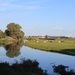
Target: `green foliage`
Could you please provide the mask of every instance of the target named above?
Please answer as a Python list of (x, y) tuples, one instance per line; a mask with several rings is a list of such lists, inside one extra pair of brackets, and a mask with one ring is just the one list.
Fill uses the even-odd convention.
[(11, 66), (7, 63), (0, 63), (0, 75), (48, 75), (45, 71), (44, 73), (44, 69), (43, 71), (39, 66), (38, 68), (39, 63), (35, 60), (34, 61), (27, 59), (29, 60), (21, 59), (22, 61), (23, 62), (19, 63), (16, 61), (17, 62), (11, 65)]
[(7, 25), (8, 30), (7, 28), (5, 31), (5, 32), (7, 35), (8, 36), (15, 38), (13, 39), (18, 39), (23, 37), (24, 36), (24, 32), (20, 30), (21, 28), (21, 26), (19, 24), (11, 23)]
[(6, 39), (4, 40), (0, 40), (0, 42), (7, 43), (12, 41), (10, 40)]
[(45, 35), (46, 40), (49, 36), (47, 35)]
[(75, 73), (73, 69), (66, 71), (66, 68), (70, 68), (68, 66), (60, 65), (56, 66), (54, 65), (52, 66), (54, 71), (54, 72), (59, 74), (62, 75), (75, 75)]
[(58, 38), (67, 39), (70, 37), (61, 36), (61, 37)]
[(6, 34), (2, 31), (0, 29), (0, 38), (5, 38), (6, 36)]
[(32, 37), (28, 37), (27, 40), (36, 40), (36, 39)]

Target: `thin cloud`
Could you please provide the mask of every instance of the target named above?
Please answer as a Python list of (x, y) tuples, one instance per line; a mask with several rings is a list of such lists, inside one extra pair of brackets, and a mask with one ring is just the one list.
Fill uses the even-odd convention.
[(42, 1), (37, 1), (31, 3), (40, 3), (48, 1), (49, 0), (40, 0)]
[(26, 28), (29, 29), (36, 29), (34, 28)]
[(25, 9), (39, 9), (43, 7), (37, 6), (24, 6)]
[(11, 3), (16, 1), (18, 0), (7, 0), (9, 1), (5, 0), (0, 0), (0, 11), (4, 11), (9, 9), (12, 8), (19, 8), (23, 7), (23, 5), (15, 4)]
[(0, 3), (11, 2), (18, 1), (16, 0), (0, 0)]
[(71, 34), (65, 36), (67, 37), (74, 36), (75, 38), (75, 35)]
[(39, 9), (44, 7), (36, 6), (28, 6), (15, 4), (7, 3), (2, 3), (4, 4), (0, 4), (0, 11), (2, 11), (7, 10), (12, 8), (15, 9), (19, 8), (20, 9)]
[(9, 16), (12, 14), (7, 14)]
[(4, 3), (0, 4), (0, 6), (5, 7), (23, 7), (23, 5), (20, 5), (8, 3)]
[[(12, 2), (18, 1), (16, 0), (7, 0), (9, 1), (5, 0), (0, 0), (0, 11), (3, 11), (11, 9), (39, 9), (44, 8), (46, 7), (42, 7), (38, 5), (39, 6), (33, 5), (35, 6), (31, 5), (28, 5), (28, 6), (24, 4), (13, 4)], [(49, 1), (47, 0), (40, 0), (42, 1), (38, 1), (36, 2), (36, 1), (32, 3), (38, 3)]]
[(58, 30), (62, 30), (64, 28), (54, 28), (52, 29)]

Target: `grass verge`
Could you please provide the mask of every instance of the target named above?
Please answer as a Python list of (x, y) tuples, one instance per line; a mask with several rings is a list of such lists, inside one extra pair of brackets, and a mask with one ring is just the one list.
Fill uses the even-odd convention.
[(71, 55), (74, 55), (75, 57), (75, 39), (58, 39), (54, 40), (30, 40), (25, 43), (24, 44), (24, 45), (32, 48), (41, 50), (46, 51), (48, 51), (60, 53)]

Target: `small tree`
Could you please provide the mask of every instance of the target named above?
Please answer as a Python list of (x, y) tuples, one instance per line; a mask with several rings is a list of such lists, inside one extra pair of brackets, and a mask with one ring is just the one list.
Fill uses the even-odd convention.
[(45, 37), (47, 40), (49, 36), (47, 35), (45, 35)]

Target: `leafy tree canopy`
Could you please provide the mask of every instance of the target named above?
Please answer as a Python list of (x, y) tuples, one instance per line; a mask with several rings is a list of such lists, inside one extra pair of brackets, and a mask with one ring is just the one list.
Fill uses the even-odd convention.
[(11, 38), (17, 39), (22, 38), (24, 36), (24, 32), (22, 31), (21, 30), (22, 27), (18, 24), (12, 23), (11, 23), (7, 25), (7, 30), (6, 28), (5, 32), (7, 35), (8, 36), (13, 37)]

